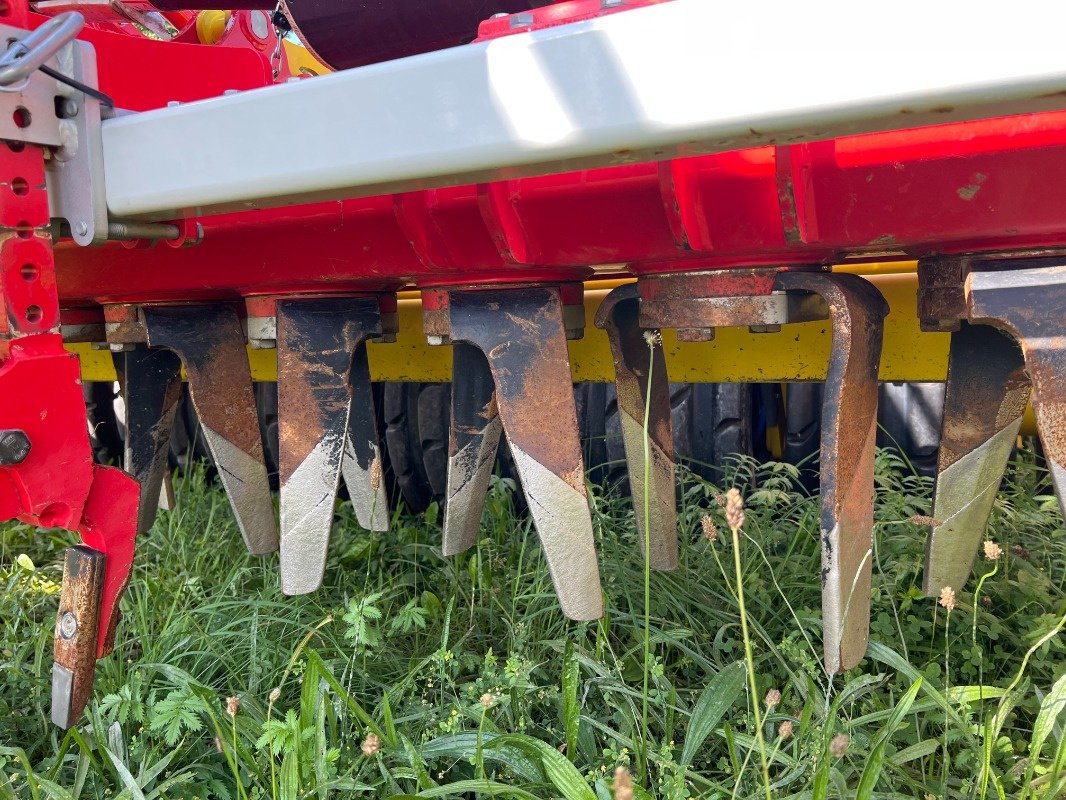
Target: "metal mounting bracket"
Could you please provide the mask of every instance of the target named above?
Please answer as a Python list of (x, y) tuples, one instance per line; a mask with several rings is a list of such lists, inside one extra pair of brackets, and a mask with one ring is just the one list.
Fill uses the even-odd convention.
[[(54, 113), (59, 128), (60, 140), (52, 158), (45, 163), (51, 219), (65, 221), (75, 242), (82, 246), (100, 243), (108, 239), (108, 225), (104, 179), (100, 101), (56, 80)], [(83, 84), (94, 88), (97, 84), (96, 55), (92, 45), (75, 40), (62, 49), (56, 57), (58, 70)]]

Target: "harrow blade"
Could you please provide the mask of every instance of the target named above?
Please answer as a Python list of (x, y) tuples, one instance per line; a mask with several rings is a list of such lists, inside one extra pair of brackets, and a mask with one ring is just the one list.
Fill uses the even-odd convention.
[[(381, 318), (376, 298), (328, 298), (278, 301), (277, 306), (278, 402), (281, 529), (280, 557), (282, 589), (288, 596), (314, 592), (322, 583), (337, 493), (342, 469), (361, 525), (375, 530), (387, 527), (387, 507), (380, 481), (380, 464), (365, 344), (367, 338), (381, 335)], [(374, 482), (374, 460), (378, 460), (378, 478)]]
[(128, 474), (110, 467), (94, 466), (93, 479), (78, 529), (84, 544), (66, 549), (63, 580), (54, 636), (51, 715), (53, 723), (65, 729), (75, 725), (81, 717), (91, 694), (97, 659), (107, 656), (113, 651), (120, 614), (118, 606), (129, 579), (136, 533), (136, 505), (139, 501), (138, 487)]
[(442, 549), (445, 556), (455, 555), (469, 549), (476, 541), (502, 431), (492, 373), (484, 354), (475, 347), (458, 341), (454, 344), (453, 379), (446, 499)]
[(140, 486), (140, 499), (137, 522), (137, 533), (147, 532), (155, 520), (166, 478), (171, 432), (181, 394), (181, 361), (175, 353), (165, 349), (153, 349), (143, 345), (136, 345), (125, 353), (119, 372), (124, 396), (126, 434), (124, 458), (126, 471), (134, 477)]
[(966, 291), (970, 321), (995, 326), (1010, 333), (1020, 344), (1028, 377), (1032, 383), (1032, 401), (1038, 430), (1060, 505), (1066, 514), (1066, 265), (999, 271), (973, 271), (966, 281)]
[[(642, 552), (650, 555), (650, 567), (661, 570), (676, 569), (678, 562), (677, 521), (675, 490), (676, 473), (668, 376), (662, 347), (649, 345), (639, 324), (639, 292), (636, 284), (627, 284), (616, 288), (603, 300), (596, 317), (596, 326), (607, 331), (615, 365), (617, 402), (637, 527), (642, 543)], [(650, 373), (650, 411), (647, 403)], [(645, 460), (645, 436), (649, 458)], [(646, 524), (650, 534), (650, 541), (646, 541)]]
[[(821, 430), (821, 516), (824, 655), (826, 670), (833, 674), (854, 666), (865, 653), (869, 626), (873, 509), (873, 478), (878, 388), (877, 376), (887, 304), (877, 290), (864, 279), (845, 274), (758, 269), (697, 272), (645, 278), (640, 284), (639, 326), (646, 328), (674, 326), (702, 336), (717, 326), (767, 326), (829, 318), (832, 324), (832, 349), (826, 383)], [(637, 329), (629, 322), (631, 340)], [(621, 344), (621, 334), (612, 339)], [(659, 424), (669, 426), (668, 417)], [(637, 359), (636, 350), (628, 358)]]
[(264, 554), (277, 550), (278, 538), (242, 325), (234, 310), (224, 305), (198, 306), (145, 306), (143, 312), (149, 346), (167, 348), (178, 354), (186, 370), (192, 402), (200, 420), (204, 437), (213, 458), (246, 545), (253, 554)]
[(868, 644), (871, 597), (875, 441), (877, 425), (878, 373), (887, 303), (874, 286), (860, 277), (844, 274), (786, 272), (779, 274), (776, 285), (781, 289), (814, 292), (827, 303), (832, 327), (832, 347), (825, 388), (825, 400), (822, 413), (820, 469), (821, 479), (822, 603), (825, 668), (832, 674), (851, 668), (861, 660)]
[(95, 673), (97, 636), (107, 558), (105, 554), (82, 545), (68, 548), (65, 553), (63, 581), (55, 628), (51, 715), (53, 723), (63, 729), (68, 729), (80, 719), (91, 695)]
[(1023, 356), (1016, 342), (995, 328), (964, 323), (951, 340), (943, 422), (933, 506), (934, 521), (927, 543), (923, 589), (930, 596), (938, 595), (944, 587), (960, 588), (966, 582), (985, 530), (991, 509), (1019, 430), (1031, 387), (1024, 370)]
[[(495, 290), (448, 290), (442, 308), (425, 312), (427, 334), (441, 334), (476, 347), (485, 355), (495, 386), (498, 411), (564, 614), (573, 619), (596, 619), (604, 613), (590, 512), (587, 498), (560, 292), (557, 288), (533, 287)], [(468, 527), (472, 506), (460, 511)]]
[(360, 526), (370, 531), (383, 532), (389, 529), (389, 506), (382, 473), (381, 446), (365, 341), (357, 347), (353, 355), (349, 379), (349, 386), (351, 394), (350, 409), (345, 449), (341, 470), (343, 479)]

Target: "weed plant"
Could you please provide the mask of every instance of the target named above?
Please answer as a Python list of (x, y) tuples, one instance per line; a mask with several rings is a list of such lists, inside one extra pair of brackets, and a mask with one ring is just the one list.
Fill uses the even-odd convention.
[[(642, 798), (1060, 798), (1066, 796), (1066, 663), (1062, 630), (1066, 609), (1066, 539), (1051, 485), (1029, 450), (1012, 464), (988, 532), (1002, 552), (993, 560), (980, 555), (973, 578), (942, 606), (919, 591), (931, 485), (886, 451), (878, 454), (872, 626), (869, 653), (858, 668), (831, 678), (821, 667), (818, 499), (797, 491), (793, 467), (735, 462), (718, 487), (684, 473), (681, 482), (681, 567), (674, 573), (645, 573), (631, 502), (609, 487), (590, 494), (608, 613), (599, 622), (577, 623), (562, 618), (530, 521), (515, 511), (512, 483), (494, 480), (477, 547), (460, 557), (442, 559), (438, 507), (420, 516), (397, 511), (386, 535), (359, 530), (349, 507), (339, 507), (323, 589), (310, 597), (286, 598), (280, 592), (275, 559), (245, 555), (224, 495), (196, 469), (182, 478), (176, 512), (164, 513), (140, 543), (115, 654), (98, 664), (95, 698), (80, 726), (64, 734), (49, 723), (51, 645), (63, 550), (73, 536), (9, 524), (0, 536), (0, 798), (227, 798), (430, 797), (595, 800)], [(743, 494), (742, 526), (727, 524), (724, 497), (731, 486)]]

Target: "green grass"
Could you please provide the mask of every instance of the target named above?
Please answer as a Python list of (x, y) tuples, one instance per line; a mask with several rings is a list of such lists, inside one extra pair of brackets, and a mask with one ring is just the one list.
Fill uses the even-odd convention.
[[(8, 525), (0, 539), (0, 797), (265, 798), (384, 796), (611, 799), (616, 767), (626, 767), (638, 798), (766, 797), (761, 760), (765, 756), (774, 798), (1066, 797), (1066, 660), (1057, 627), (1066, 611), (1066, 540), (1047, 478), (1024, 452), (1011, 470), (989, 531), (1006, 553), (982, 585), (975, 613), (972, 591), (993, 563), (982, 560), (950, 615), (919, 593), (925, 532), (910, 519), (929, 512), (929, 485), (887, 454), (879, 455), (871, 648), (860, 667), (829, 681), (820, 665), (818, 499), (793, 492), (789, 467), (740, 463), (720, 488), (684, 477), (679, 571), (650, 575), (649, 658), (645, 660), (645, 576), (630, 503), (610, 493), (594, 493), (593, 508), (608, 614), (600, 623), (573, 623), (561, 617), (531, 524), (513, 510), (511, 486), (495, 481), (477, 549), (448, 561), (439, 557), (439, 512), (396, 516), (388, 535), (359, 531), (347, 506), (340, 509), (323, 589), (312, 597), (286, 598), (280, 594), (275, 560), (246, 556), (223, 494), (194, 473), (180, 490), (178, 511), (164, 514), (140, 544), (115, 655), (99, 663), (95, 698), (83, 723), (66, 736), (49, 724), (50, 654), (62, 551), (72, 535)], [(744, 487), (746, 513), (739, 553), (757, 691), (752, 695), (747, 678), (731, 538), (716, 496), (731, 484)], [(723, 533), (712, 543), (701, 532), (707, 514)], [(766, 751), (758, 752), (755, 705), (759, 706)], [(228, 697), (241, 698), (234, 717), (225, 710)], [(769, 708), (763, 698), (775, 688), (781, 701)]]

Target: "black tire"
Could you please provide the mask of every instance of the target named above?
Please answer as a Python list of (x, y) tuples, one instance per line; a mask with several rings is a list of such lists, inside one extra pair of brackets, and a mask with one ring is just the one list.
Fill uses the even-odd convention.
[(278, 395), (277, 382), (257, 382), (254, 386), (260, 431), (264, 449), (264, 458), (272, 490), (277, 490), (279, 486), (279, 444), (278, 421)]
[(727, 473), (731, 458), (753, 455), (752, 430), (753, 406), (752, 385), (740, 383), (695, 383), (691, 384), (672, 384), (671, 391), (675, 447), (679, 462), (685, 465), (702, 478), (716, 484), (721, 484)]
[(199, 420), (192, 403), (187, 384), (183, 384), (171, 436), (170, 453), (170, 465), (172, 469), (187, 469), (200, 460), (208, 465), (209, 476), (214, 477), (214, 463), (210, 451), (204, 438)]
[[(935, 476), (939, 448), (944, 399), (944, 385), (937, 383), (884, 383), (879, 390), (877, 445), (881, 447), (895, 449), (920, 475)], [(823, 385), (819, 383), (791, 384), (787, 387), (785, 461), (800, 466), (803, 486), (813, 491), (818, 485), (818, 457), (820, 445)]]
[(911, 465), (917, 474), (930, 477), (935, 477), (944, 407), (945, 385), (941, 383), (885, 383), (880, 386), (878, 412), (879, 424), (877, 445), (895, 450)]
[[(574, 385), (574, 393), (583, 460), (590, 482), (596, 485), (612, 484), (617, 482), (617, 465), (611, 463), (612, 456), (608, 438), (606, 410), (608, 406), (608, 388), (611, 392), (610, 400), (614, 399), (614, 386), (603, 383), (580, 383)], [(617, 445), (621, 446), (620, 437)]]
[[(700, 477), (714, 483), (722, 483), (731, 457), (752, 455), (753, 392), (750, 384), (676, 383), (670, 385), (672, 422), (675, 451), (678, 461)], [(586, 400), (582, 415), (586, 467), (593, 482), (628, 492), (625, 455), (614, 384), (582, 384), (577, 391)], [(598, 444), (602, 430), (603, 445)]]
[(444, 383), (423, 384), (417, 400), (418, 414), (418, 432), (423, 464), (430, 492), (437, 499), (443, 498), (446, 492), (449, 445), (449, 433), (451, 409), (451, 384)]
[[(385, 442), (395, 486), (408, 508), (417, 513), (424, 511), (434, 499), (433, 492), (425, 466), (423, 456), (419, 414), (419, 398), (424, 387), (432, 384), (391, 382), (384, 385), (382, 406), (385, 429)], [(432, 397), (439, 399), (439, 394), (433, 392)]]
[(90, 382), (83, 385), (90, 439), (96, 464), (122, 466), (124, 457), (124, 428), (116, 410), (116, 401), (118, 397), (117, 384), (110, 382)]
[(801, 475), (800, 482), (808, 490), (816, 490), (819, 485), (819, 462), (823, 385), (819, 383), (794, 383), (786, 386), (785, 415), (785, 434), (783, 460), (798, 467)]

